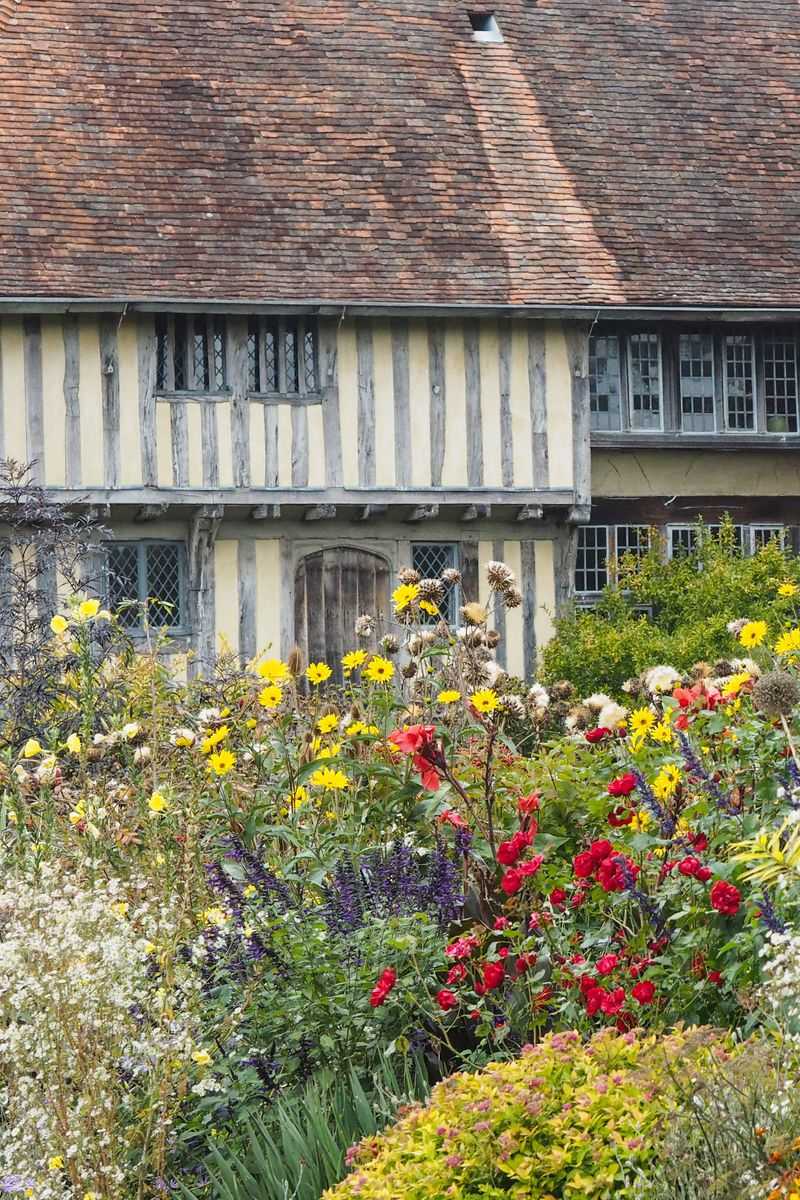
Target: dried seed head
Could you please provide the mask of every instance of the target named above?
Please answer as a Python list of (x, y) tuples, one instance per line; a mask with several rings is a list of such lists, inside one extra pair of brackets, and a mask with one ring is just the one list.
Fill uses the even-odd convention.
[(406, 648), (409, 654), (413, 657), (419, 656), (423, 648), (423, 643), (420, 635), (415, 634), (408, 640)]
[(455, 586), (461, 583), (462, 579), (461, 572), (455, 568), (447, 568), (441, 572), (441, 579), (444, 584), (448, 586)]
[(515, 586), (511, 586), (504, 592), (503, 597), (506, 607), (510, 609), (521, 607), (523, 597), (520, 590)]
[(495, 649), (500, 643), (501, 639), (501, 635), (498, 630), (491, 629), (486, 632), (486, 642), (490, 649)]
[(486, 608), (478, 602), (470, 602), (462, 607), (461, 612), (464, 619), (469, 625), (478, 626), (485, 624), (488, 618), (488, 613)]
[(436, 634), (432, 629), (428, 628), (420, 631), (419, 636), (423, 646), (428, 646), (433, 644), (436, 639)]
[(713, 669), (710, 663), (701, 660), (692, 665), (690, 673), (693, 678), (698, 679), (709, 678), (713, 673)]
[(443, 600), (445, 593), (445, 588), (440, 579), (434, 578), (425, 578), (420, 581), (419, 585), (419, 598), (437, 604)]
[(550, 694), (553, 699), (557, 701), (562, 701), (569, 700), (575, 695), (575, 689), (572, 683), (566, 680), (554, 682), (550, 688)]
[(417, 673), (418, 668), (416, 663), (412, 661), (406, 664), (402, 669), (402, 676), (407, 679), (412, 679)]
[(467, 647), (472, 648), (480, 647), (485, 645), (487, 641), (487, 633), (482, 629), (476, 626), (466, 628), (464, 636), (464, 642)]
[(417, 571), (410, 567), (403, 567), (398, 573), (398, 579), (401, 584), (408, 585), (413, 585), (420, 582), (420, 576)]
[(374, 629), (374, 618), (368, 614), (362, 614), (356, 620), (354, 629), (356, 636), (362, 639), (367, 639), (372, 636)]
[(385, 654), (389, 655), (393, 655), (397, 653), (399, 649), (399, 640), (392, 634), (387, 634), (380, 640), (380, 645)]
[(735, 671), (733, 664), (728, 660), (718, 660), (713, 666), (713, 672), (714, 676), (721, 677), (732, 675)]
[(500, 704), (502, 710), (508, 715), (518, 719), (523, 719), (525, 716), (525, 707), (522, 700), (519, 696), (512, 694), (501, 697)]
[(486, 574), (489, 585), (493, 590), (503, 592), (515, 584), (515, 577), (513, 572), (509, 566), (502, 562), (493, 560), (487, 563), (486, 570)]
[(753, 686), (752, 697), (757, 709), (770, 717), (788, 716), (800, 700), (800, 688), (794, 676), (783, 670), (774, 670), (763, 675)]
[(287, 658), (287, 664), (290, 674), (296, 677), (301, 674), (303, 667), (303, 660), (301, 651), (299, 647), (295, 645), (292, 648)]

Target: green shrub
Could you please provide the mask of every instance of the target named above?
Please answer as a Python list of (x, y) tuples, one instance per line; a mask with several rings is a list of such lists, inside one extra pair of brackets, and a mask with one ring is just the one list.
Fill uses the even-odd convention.
[[(731, 638), (726, 626), (729, 621), (750, 615), (766, 620), (776, 632), (795, 609), (795, 599), (778, 597), (777, 588), (781, 582), (800, 579), (799, 561), (773, 540), (751, 557), (741, 557), (732, 542), (732, 527), (727, 523), (719, 540), (710, 538), (702, 526), (698, 526), (698, 550), (694, 554), (665, 562), (659, 545), (638, 562), (626, 556), (619, 565), (618, 584), (607, 589), (593, 610), (574, 609), (556, 621), (556, 636), (543, 651), (543, 680), (569, 679), (584, 696), (596, 690), (618, 692), (625, 680), (658, 663), (667, 663), (682, 671), (696, 662), (730, 655)], [(637, 611), (637, 606), (649, 606), (652, 618)]]
[(394, 1200), (437, 1200), (448, 1195), (470, 1200), (512, 1197), (528, 1200), (570, 1200), (632, 1197), (635, 1177), (655, 1154), (656, 1128), (670, 1102), (669, 1064), (677, 1063), (683, 1079), (703, 1071), (715, 1039), (711, 1031), (697, 1030), (659, 1039), (603, 1032), (585, 1044), (576, 1033), (554, 1034), (513, 1061), (493, 1065), (478, 1074), (457, 1074), (436, 1087), (427, 1105), (416, 1108), (388, 1132), (361, 1144), (351, 1176), (326, 1194), (328, 1200)]

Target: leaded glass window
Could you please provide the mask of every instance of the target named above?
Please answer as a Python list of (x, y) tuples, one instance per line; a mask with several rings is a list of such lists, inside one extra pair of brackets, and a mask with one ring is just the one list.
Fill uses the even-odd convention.
[(316, 393), (319, 389), (318, 354), (318, 336), (316, 327), (301, 321), (257, 317), (250, 321), (248, 337), (248, 387), (252, 393), (299, 394)]
[(589, 388), (590, 396), (591, 428), (597, 430), (618, 430), (620, 426), (620, 373), (619, 340), (617, 336), (598, 336), (589, 338)]
[(630, 402), (631, 408), (631, 424), (633, 428), (656, 430), (661, 429), (661, 359), (660, 336), (655, 333), (632, 333), (628, 339)]
[[(457, 548), (454, 544), (442, 543), (412, 543), (412, 567), (423, 578), (440, 578), (443, 571), (457, 567)], [(458, 601), (457, 587), (450, 585), (447, 589), (445, 599), (439, 606), (441, 614), (450, 624), (454, 624), (456, 620)], [(436, 618), (430, 617), (432, 623)]]
[(616, 556), (618, 560), (627, 555), (632, 555), (639, 559), (643, 558), (649, 551), (651, 534), (650, 527), (643, 525), (622, 525), (616, 527)]
[(595, 593), (602, 591), (608, 584), (608, 530), (606, 526), (580, 526), (578, 530), (577, 556), (575, 578), (575, 590), (578, 594)]
[(714, 393), (714, 354), (713, 335), (704, 333), (688, 333), (680, 335), (680, 388), (681, 428), (687, 432), (713, 432), (715, 428)]
[(227, 390), (227, 375), (225, 326), (224, 319), (202, 315), (159, 315), (156, 319), (156, 389), (161, 393), (183, 392), (212, 393)]
[(796, 344), (794, 339), (769, 336), (763, 342), (764, 382), (766, 423), (767, 433), (794, 433), (798, 432), (797, 393), (797, 371)]
[(151, 626), (165, 630), (178, 631), (185, 628), (187, 621), (185, 594), (186, 590), (185, 576), (186, 572), (185, 551), (182, 543), (172, 542), (115, 542), (107, 547), (106, 573), (107, 581), (106, 591), (108, 607), (117, 613), (123, 626), (132, 631), (142, 629), (146, 619)]
[(748, 335), (728, 335), (725, 339), (725, 391), (727, 428), (731, 430), (755, 430), (755, 404), (753, 339)]

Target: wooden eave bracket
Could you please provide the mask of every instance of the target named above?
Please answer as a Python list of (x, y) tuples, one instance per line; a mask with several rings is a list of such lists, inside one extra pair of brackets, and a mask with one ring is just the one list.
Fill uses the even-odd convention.
[(409, 523), (415, 523), (435, 518), (439, 515), (439, 504), (423, 504), (415, 507), (406, 519)]

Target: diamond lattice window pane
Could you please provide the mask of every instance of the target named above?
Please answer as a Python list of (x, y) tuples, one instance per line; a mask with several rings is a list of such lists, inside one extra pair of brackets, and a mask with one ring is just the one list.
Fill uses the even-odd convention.
[(149, 618), (152, 625), (164, 627), (179, 627), (182, 623), (181, 602), (180, 549), (176, 544), (148, 545), (146, 554), (147, 574), (147, 591), (149, 602)]
[(108, 559), (107, 563), (108, 579), (107, 591), (109, 608), (117, 613), (123, 626), (127, 628), (137, 627), (141, 621), (137, 603), (139, 597), (138, 564), (139, 557), (137, 545), (116, 545), (108, 548)]
[(303, 352), (305, 387), (307, 392), (316, 392), (318, 388), (317, 353), (316, 333), (312, 330), (305, 330)]
[(260, 369), (258, 347), (258, 328), (251, 326), (248, 336), (247, 343), (248, 377), (248, 389), (251, 393), (260, 391)]
[(287, 393), (298, 393), (298, 367), (297, 344), (297, 332), (296, 327), (287, 327), (285, 334), (285, 368), (286, 374), (285, 389)]
[(156, 389), (162, 391), (166, 389), (167, 383), (168, 339), (165, 323), (162, 319), (157, 325), (156, 377)]
[[(451, 544), (433, 544), (417, 543), (412, 546), (412, 565), (422, 578), (439, 578), (445, 569), (456, 567), (456, 547)], [(455, 623), (457, 604), (456, 588), (449, 586), (445, 599), (439, 606), (441, 614), (451, 623)], [(430, 617), (432, 623), (436, 618)]]
[(226, 384), (225, 342), (224, 331), (221, 327), (216, 327), (213, 337), (212, 360), (210, 367), (210, 374), (209, 387), (219, 391), (223, 390)]

